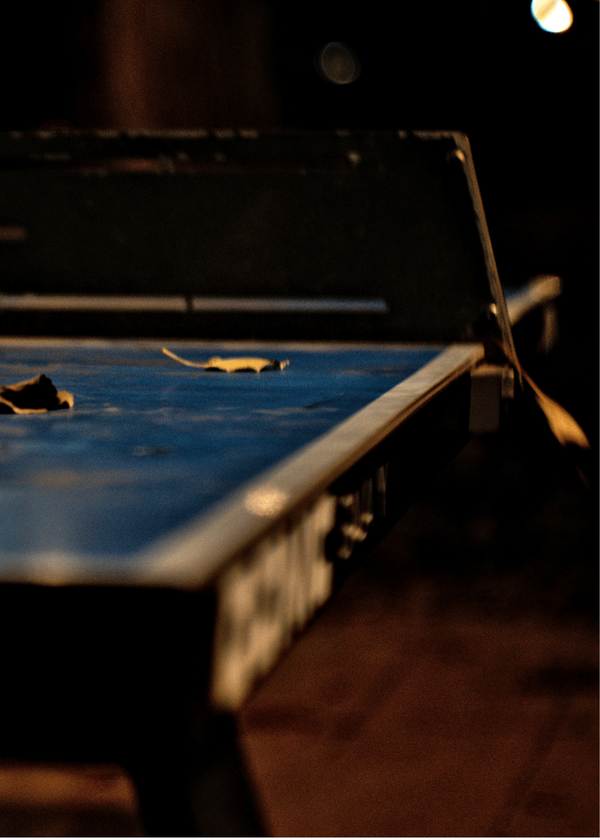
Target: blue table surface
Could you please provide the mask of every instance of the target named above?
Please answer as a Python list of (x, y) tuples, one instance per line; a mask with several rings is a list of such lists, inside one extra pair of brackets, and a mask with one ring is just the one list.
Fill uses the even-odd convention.
[(74, 409), (27, 416), (0, 415), (0, 576), (21, 557), (50, 552), (105, 559), (110, 564), (136, 563), (136, 553), (207, 509), (231, 491), (327, 431), (418, 370), (442, 351), (440, 347), (354, 348), (268, 350), (259, 345), (225, 353), (222, 347), (168, 345), (179, 354), (202, 363), (213, 355), (236, 357), (242, 355), (289, 359), (290, 365), (282, 371), (228, 374), (186, 368), (161, 354), (161, 344), (111, 343), (96, 346), (84, 343), (0, 344), (0, 384), (7, 385), (45, 372), (59, 389), (74, 393)]

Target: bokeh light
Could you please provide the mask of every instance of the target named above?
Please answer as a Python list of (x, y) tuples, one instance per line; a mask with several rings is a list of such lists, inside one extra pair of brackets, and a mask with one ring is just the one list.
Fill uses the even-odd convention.
[(573, 14), (566, 0), (532, 0), (531, 7), (531, 13), (538, 25), (544, 30), (553, 33), (558, 33), (563, 32), (569, 29), (573, 21)]
[(330, 42), (321, 48), (317, 56), (317, 68), (320, 74), (327, 80), (333, 83), (341, 85), (347, 84), (356, 80), (360, 74), (361, 69), (359, 60), (353, 50), (346, 44), (339, 42)]

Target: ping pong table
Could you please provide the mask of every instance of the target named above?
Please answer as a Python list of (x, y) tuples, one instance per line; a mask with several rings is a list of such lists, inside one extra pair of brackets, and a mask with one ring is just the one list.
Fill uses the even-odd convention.
[[(513, 347), (512, 326), (553, 301), (561, 289), (552, 277), (505, 297), (497, 277), (466, 137), (456, 134), (397, 133), (258, 135), (252, 132), (158, 134), (16, 134), (0, 137), (0, 263), (2, 267), (0, 368), (4, 385), (42, 373), (75, 396), (73, 409), (0, 418), (0, 581), (3, 691), (0, 751), (4, 756), (75, 761), (118, 761), (133, 775), (147, 832), (158, 835), (262, 835), (264, 830), (238, 748), (234, 716), (257, 680), (266, 674), (347, 573), (412, 501), (429, 476), (462, 447), (471, 434), (498, 428), (507, 405), (519, 394), (519, 376), (498, 347)], [(215, 356), (286, 360), (280, 369), (228, 373), (184, 366), (162, 352), (163, 347), (198, 365)]]

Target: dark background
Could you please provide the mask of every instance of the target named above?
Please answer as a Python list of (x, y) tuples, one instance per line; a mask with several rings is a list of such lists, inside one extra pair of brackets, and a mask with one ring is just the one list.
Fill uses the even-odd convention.
[[(463, 130), (469, 135), (502, 283), (516, 286), (538, 273), (560, 274), (564, 281), (561, 349), (549, 367), (556, 397), (566, 402), (595, 439), (597, 423), (598, 223), (598, 0), (572, 0), (574, 23), (565, 34), (543, 32), (531, 16), (528, 2), (483, 3), (478, 0), (393, 4), (378, 1), (354, 5), (330, 0), (280, 3), (263, 0), (87, 0), (66, 0), (42, 5), (26, 2), (13, 6), (0, 30), (0, 78), (2, 85), (1, 130), (46, 127), (153, 129), (167, 128), (264, 127)], [(327, 83), (315, 70), (315, 54), (330, 40), (350, 44), (363, 70), (351, 85)]]

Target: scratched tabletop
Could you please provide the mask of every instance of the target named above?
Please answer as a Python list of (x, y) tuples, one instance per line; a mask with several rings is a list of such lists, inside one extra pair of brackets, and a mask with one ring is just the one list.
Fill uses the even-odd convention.
[(21, 341), (0, 342), (0, 384), (12, 384), (44, 372), (59, 389), (74, 393), (74, 409), (25, 416), (0, 416), (0, 577), (11, 579), (40, 556), (68, 555), (130, 567), (141, 561), (143, 548), (204, 512), (230, 492), (326, 432), (429, 362), (444, 348), (423, 346), (247, 346), (232, 349), (219, 345), (170, 343), (169, 348), (193, 361), (204, 362), (212, 356), (257, 356), (290, 360), (285, 370), (256, 373), (209, 372), (184, 366), (166, 357), (157, 342)]

